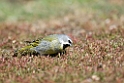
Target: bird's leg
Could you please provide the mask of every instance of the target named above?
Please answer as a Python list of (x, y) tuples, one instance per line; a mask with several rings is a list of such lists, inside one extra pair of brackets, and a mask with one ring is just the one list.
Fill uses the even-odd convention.
[(58, 57), (60, 58), (61, 54), (62, 53), (58, 53)]
[(61, 56), (62, 55), (66, 54), (66, 50), (64, 50), (61, 52)]

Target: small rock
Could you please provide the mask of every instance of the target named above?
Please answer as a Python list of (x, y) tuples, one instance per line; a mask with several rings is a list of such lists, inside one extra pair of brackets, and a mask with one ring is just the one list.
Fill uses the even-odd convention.
[(96, 81), (100, 80), (100, 78), (96, 75), (92, 75), (92, 79)]
[(12, 43), (16, 43), (16, 40), (13, 40)]

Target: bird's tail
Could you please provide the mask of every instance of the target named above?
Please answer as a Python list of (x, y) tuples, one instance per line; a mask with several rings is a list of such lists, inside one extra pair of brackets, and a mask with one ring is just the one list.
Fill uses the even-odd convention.
[(36, 54), (38, 53), (34, 50), (31, 49), (34, 48), (33, 46), (29, 45), (27, 46), (26, 46), (22, 48), (18, 49), (14, 52), (14, 56), (23, 55), (23, 56), (28, 54), (33, 55), (31, 54)]

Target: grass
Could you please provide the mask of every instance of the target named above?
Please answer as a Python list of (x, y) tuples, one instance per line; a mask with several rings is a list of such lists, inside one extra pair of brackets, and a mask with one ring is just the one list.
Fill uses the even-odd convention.
[[(123, 5), (123, 0), (118, 1), (106, 0), (98, 1), (100, 0), (79, 0), (75, 1), (73, 0), (65, 1), (67, 0), (61, 1), (57, 0), (49, 1), (51, 0), (24, 1), (16, 1), (13, 3), (11, 3), (7, 1), (0, 1), (0, 10), (1, 8), (0, 17), (0, 75), (0, 83), (28, 83), (26, 82), (35, 83), (42, 83), (40, 82), (47, 83), (90, 83), (88, 82), (97, 83), (124, 83), (124, 51), (123, 53), (124, 47), (124, 19), (123, 12), (124, 14)], [(69, 35), (74, 42), (73, 46), (67, 49), (67, 53), (62, 56), (58, 57), (42, 56), (28, 56), (30, 55), (13, 57), (14, 51), (19, 48), (25, 46), (24, 40), (31, 40), (51, 34), (55, 33), (63, 33)]]

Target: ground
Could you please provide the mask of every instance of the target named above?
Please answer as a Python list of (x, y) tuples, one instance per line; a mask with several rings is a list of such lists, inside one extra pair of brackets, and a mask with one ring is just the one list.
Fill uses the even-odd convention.
[[(54, 1), (47, 0), (39, 1), (21, 0), (15, 1), (17, 0), (8, 0), (4, 1), (0, 1), (0, 10), (1, 8), (0, 17), (0, 75), (0, 83), (123, 83), (124, 81), (124, 50), (124, 8), (123, 10), (124, 0), (100, 0), (102, 1), (96, 0), (78, 0), (76, 1), (72, 0), (66, 1), (52, 0)], [(56, 34), (60, 33), (68, 35), (73, 41), (73, 46), (67, 48), (67, 54), (60, 56), (53, 57), (47, 56), (29, 56), (29, 55), (13, 57), (14, 51), (24, 46), (26, 41), (34, 40), (38, 38), (42, 38), (47, 35), (52, 34)]]

